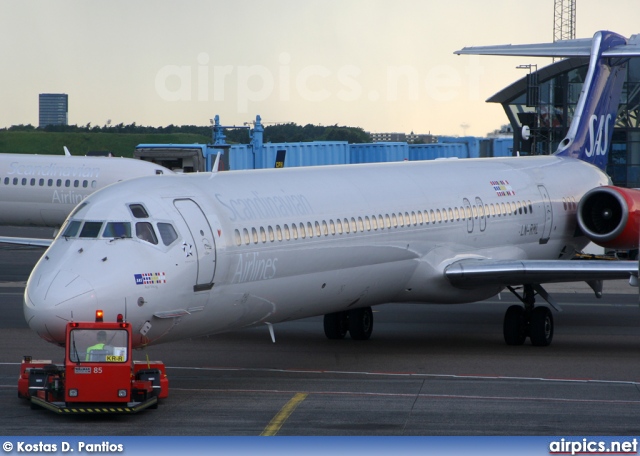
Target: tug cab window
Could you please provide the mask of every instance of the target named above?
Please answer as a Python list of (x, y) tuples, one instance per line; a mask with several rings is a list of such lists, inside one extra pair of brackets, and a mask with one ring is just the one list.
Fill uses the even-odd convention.
[(128, 361), (128, 355), (127, 351), (128, 343), (128, 335), (126, 330), (81, 329), (73, 329), (70, 334), (70, 342), (67, 348), (69, 358), (73, 363), (89, 362), (123, 363)]

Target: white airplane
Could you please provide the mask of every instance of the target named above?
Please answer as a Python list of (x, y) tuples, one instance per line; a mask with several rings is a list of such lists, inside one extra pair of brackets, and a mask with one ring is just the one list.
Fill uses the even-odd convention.
[[(567, 261), (590, 241), (620, 248), (637, 248), (640, 191), (613, 187), (604, 169), (624, 77), (624, 56), (640, 55), (637, 38), (627, 39), (611, 32), (597, 32), (593, 39), (535, 47), (535, 55), (591, 55), (590, 67), (570, 130), (555, 155), (254, 170), (135, 179), (112, 185), (88, 197), (71, 213), (61, 232), (32, 272), (24, 294), (24, 313), (29, 326), (47, 341), (63, 345), (65, 323), (93, 319), (97, 308), (110, 320), (121, 314), (135, 327), (135, 347), (266, 324), (272, 334), (275, 323), (324, 314), (324, 331), (329, 338), (368, 339), (374, 322), (371, 306), (383, 303), (470, 303), (491, 297), (508, 287), (525, 305), (509, 307), (503, 324), (506, 343), (520, 345), (529, 337), (533, 345), (550, 345), (554, 331), (552, 314), (547, 306), (535, 306), (536, 295), (554, 303), (541, 284), (552, 282), (587, 281), (600, 296), (604, 279), (637, 278), (637, 261)], [(460, 53), (489, 52), (486, 48), (460, 50)]]
[(0, 225), (60, 227), (75, 206), (97, 190), (115, 182), (132, 178), (166, 173), (173, 174), (170, 170), (149, 162), (125, 158), (77, 156), (71, 156), (65, 148), (65, 156), (18, 154), (0, 154)]

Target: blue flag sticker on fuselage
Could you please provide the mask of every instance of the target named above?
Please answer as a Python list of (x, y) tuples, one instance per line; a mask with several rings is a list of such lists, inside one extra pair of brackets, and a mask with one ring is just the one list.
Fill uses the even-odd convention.
[(498, 196), (515, 196), (515, 192), (512, 187), (507, 180), (498, 180), (496, 181), (490, 181), (490, 183), (497, 195)]
[(166, 275), (163, 271), (158, 273), (148, 273), (134, 274), (136, 285), (166, 284)]

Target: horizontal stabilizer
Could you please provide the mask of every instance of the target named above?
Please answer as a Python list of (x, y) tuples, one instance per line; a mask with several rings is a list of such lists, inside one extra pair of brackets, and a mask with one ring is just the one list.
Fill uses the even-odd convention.
[[(466, 47), (460, 50), (454, 52), (455, 54), (516, 56), (539, 57), (553, 57), (557, 58), (572, 57), (590, 57), (592, 49), (592, 38), (582, 38), (584, 39), (565, 40), (549, 43), (514, 45), (509, 44), (503, 45), (481, 46)], [(623, 57), (640, 56), (640, 35), (631, 35), (627, 43), (612, 47), (602, 53), (602, 57)]]

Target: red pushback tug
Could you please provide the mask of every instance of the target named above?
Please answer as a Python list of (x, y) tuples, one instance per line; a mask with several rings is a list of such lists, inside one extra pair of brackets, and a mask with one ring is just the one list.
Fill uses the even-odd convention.
[(117, 322), (103, 322), (103, 311), (97, 310), (95, 322), (71, 322), (66, 325), (65, 365), (57, 365), (45, 360), (33, 360), (29, 355), (23, 358), (18, 385), (18, 397), (30, 399), (32, 408), (42, 407), (61, 414), (95, 413), (99, 414), (116, 413), (131, 414), (149, 408), (156, 408), (159, 400), (168, 397), (168, 381), (163, 362), (141, 362), (132, 360), (132, 331), (131, 324), (123, 321), (122, 315), (118, 315)]

